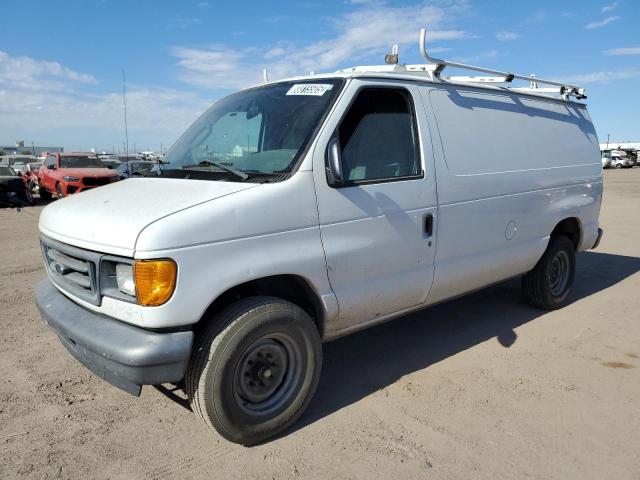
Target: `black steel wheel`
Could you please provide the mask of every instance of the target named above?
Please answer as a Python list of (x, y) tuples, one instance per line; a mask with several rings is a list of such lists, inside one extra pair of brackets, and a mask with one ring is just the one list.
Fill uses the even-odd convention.
[(570, 293), (573, 284), (575, 273), (575, 252), (573, 243), (565, 235), (552, 235), (547, 249), (533, 270), (524, 275), (522, 279), (522, 287), (524, 296), (530, 304), (538, 308), (549, 310), (560, 308), (566, 301)]
[(259, 443), (279, 433), (295, 422), (306, 408), (314, 393), (320, 376), (322, 355), (320, 338), (316, 326), (307, 313), (295, 304), (273, 297), (250, 297), (239, 301), (208, 320), (203, 328), (196, 333), (196, 343), (185, 380), (185, 387), (192, 409), (204, 423), (232, 442), (244, 444)]

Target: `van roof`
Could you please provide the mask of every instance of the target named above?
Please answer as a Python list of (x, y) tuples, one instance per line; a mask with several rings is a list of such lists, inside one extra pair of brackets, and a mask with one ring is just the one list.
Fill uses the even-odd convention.
[[(584, 105), (584, 103), (573, 101), (586, 99), (586, 90), (578, 86), (553, 80), (547, 80), (531, 75), (524, 75), (434, 58), (427, 53), (426, 44), (426, 29), (420, 29), (420, 53), (427, 63), (414, 65), (398, 63), (398, 46), (394, 44), (391, 54), (385, 55), (385, 65), (356, 66), (340, 70), (333, 73), (316, 75), (312, 72), (306, 76), (294, 77), (286, 80), (292, 81), (301, 80), (307, 81), (328, 78), (377, 78), (416, 81), (435, 84), (449, 84), (468, 87), (470, 86), (484, 89), (539, 97)], [(442, 72), (447, 67), (484, 73), (491, 76), (443, 76)], [(511, 86), (514, 80), (528, 82), (529, 86)], [(263, 70), (264, 79), (267, 84), (267, 70)], [(545, 87), (540, 88), (539, 83)]]
[(426, 76), (424, 72), (412, 71), (390, 71), (386, 70), (387, 65), (372, 66), (358, 66), (340, 70), (331, 73), (313, 74), (302, 76), (298, 76), (267, 82), (269, 84), (273, 84), (286, 81), (316, 81), (324, 79), (332, 79), (339, 78), (348, 79), (359, 78), (393, 80), (410, 81), (423, 83), (452, 85), (485, 89), (490, 90), (541, 98), (579, 105), (585, 105), (585, 103), (569, 98), (560, 98), (552, 94), (542, 92), (538, 93), (524, 88), (520, 90), (516, 88), (504, 86), (497, 84), (483, 83), (460, 80), (451, 80), (447, 78), (431, 78)]

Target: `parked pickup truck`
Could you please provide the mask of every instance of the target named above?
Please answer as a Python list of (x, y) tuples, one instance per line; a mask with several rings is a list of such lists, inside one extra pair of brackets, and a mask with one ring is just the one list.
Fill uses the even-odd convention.
[(156, 175), (112, 184), (47, 206), (41, 213), (39, 227), (47, 277), (36, 287), (36, 301), (44, 319), (75, 358), (113, 385), (138, 396), (143, 385), (173, 383), (184, 387), (192, 409), (204, 423), (235, 443), (250, 444), (265, 440), (290, 426), (309, 405), (321, 373), (322, 343), (513, 277), (522, 277), (523, 297), (536, 308), (550, 310), (566, 305), (575, 278), (576, 252), (596, 247), (602, 234), (598, 221), (603, 187), (597, 136), (578, 87), (558, 86), (559, 99), (528, 86), (522, 91), (473, 80), (449, 80), (439, 75), (445, 64), (410, 66), (392, 64), (273, 82), (224, 97), (203, 114), (171, 148)]
[(82, 153), (70, 152), (68, 153), (53, 153), (48, 155), (40, 168), (38, 174), (41, 198), (47, 200), (51, 198), (53, 194), (60, 198), (120, 180), (119, 175), (104, 164), (93, 153)]

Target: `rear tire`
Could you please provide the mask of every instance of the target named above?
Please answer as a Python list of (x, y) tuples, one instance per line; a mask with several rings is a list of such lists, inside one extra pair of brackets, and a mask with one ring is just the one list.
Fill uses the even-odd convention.
[(185, 380), (185, 388), (193, 411), (208, 426), (230, 441), (247, 445), (261, 442), (283, 431), (296, 421), (307, 407), (316, 389), (321, 372), (322, 348), (317, 328), (307, 313), (295, 304), (273, 297), (251, 297), (237, 301), (213, 317), (198, 335)]
[(533, 269), (522, 277), (522, 288), (524, 296), (532, 306), (545, 310), (554, 310), (563, 306), (571, 291), (575, 274), (575, 253), (573, 243), (565, 235), (552, 235), (546, 251)]

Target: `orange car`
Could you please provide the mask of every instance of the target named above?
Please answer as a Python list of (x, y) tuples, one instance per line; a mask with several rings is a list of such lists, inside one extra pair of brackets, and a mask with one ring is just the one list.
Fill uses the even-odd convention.
[(48, 200), (54, 194), (59, 198), (120, 180), (117, 172), (108, 168), (93, 153), (84, 153), (70, 152), (68, 153), (53, 153), (48, 155), (38, 173), (41, 198)]

